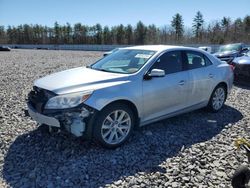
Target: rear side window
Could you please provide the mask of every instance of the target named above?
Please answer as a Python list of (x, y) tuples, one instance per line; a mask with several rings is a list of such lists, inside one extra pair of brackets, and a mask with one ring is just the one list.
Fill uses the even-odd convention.
[(194, 69), (204, 67), (206, 66), (205, 59), (203, 58), (203, 54), (198, 53), (190, 51), (188, 51), (187, 53), (186, 51), (188, 63), (188, 69)]
[(212, 65), (212, 63), (207, 56), (203, 55), (205, 60), (206, 66)]
[(179, 51), (171, 51), (173, 52), (169, 52), (165, 53), (159, 57), (153, 66), (152, 69), (160, 69), (165, 71), (165, 74), (169, 74), (178, 72), (182, 71), (182, 63), (181, 52)]
[(187, 67), (189, 69), (193, 69), (200, 68), (208, 66), (212, 64), (210, 60), (203, 54), (198, 52), (192, 51), (187, 51), (185, 52)]

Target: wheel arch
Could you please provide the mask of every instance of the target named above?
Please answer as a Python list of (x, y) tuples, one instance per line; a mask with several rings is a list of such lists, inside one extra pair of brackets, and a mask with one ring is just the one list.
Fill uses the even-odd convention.
[(226, 91), (226, 96), (228, 93), (228, 86), (226, 82), (223, 81), (219, 83), (214, 87), (214, 91), (216, 87), (217, 88), (219, 86), (220, 86), (224, 87)]
[(215, 90), (218, 86), (221, 86), (225, 88), (226, 94), (226, 99), (228, 95), (229, 90), (228, 92), (228, 86), (226, 82), (224, 81), (219, 82), (217, 85), (216, 84), (212, 91), (210, 95), (210, 99), (212, 95)]
[[(131, 133), (131, 132), (133, 129), (133, 128), (137, 127), (138, 116), (138, 112), (136, 106), (131, 101), (127, 100), (115, 100), (106, 105), (99, 111), (94, 115), (96, 116), (92, 118), (93, 120), (92, 124), (88, 127), (91, 129), (91, 138), (92, 138), (98, 142), (98, 143), (107, 148), (112, 149), (113, 149), (119, 146), (125, 142), (126, 142)], [(102, 128), (101, 128), (103, 123), (102, 123), (104, 119), (102, 118), (106, 118), (109, 113), (113, 111), (111, 110), (118, 109), (120, 107), (128, 110), (128, 107), (131, 115), (131, 113), (133, 114), (134, 124), (130, 124), (132, 127), (128, 133), (122, 138), (121, 142), (115, 143), (111, 143), (104, 139), (101, 132)], [(97, 123), (95, 124), (93, 124), (93, 123)], [(101, 113), (103, 112), (104, 114)]]
[(120, 100), (116, 100), (109, 103), (104, 106), (101, 110), (105, 108), (114, 104), (122, 104), (127, 106), (132, 110), (134, 115), (135, 115), (136, 124), (135, 125), (136, 127), (139, 126), (140, 119), (139, 117), (139, 113), (137, 108), (135, 104), (132, 102), (128, 100), (124, 99), (118, 99)]

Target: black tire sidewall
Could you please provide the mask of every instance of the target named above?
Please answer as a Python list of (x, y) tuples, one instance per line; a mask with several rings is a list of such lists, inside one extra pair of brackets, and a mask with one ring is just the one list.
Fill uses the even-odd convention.
[[(130, 136), (133, 130), (135, 123), (135, 117), (132, 110), (127, 106), (128, 105), (118, 103), (114, 103), (114, 104), (109, 105), (101, 110), (98, 114), (98, 116), (96, 120), (94, 121), (93, 134), (95, 140), (105, 148), (114, 149), (118, 147), (128, 140), (127, 139), (130, 137)], [(124, 140), (117, 144), (110, 144), (106, 143), (102, 137), (101, 132), (102, 124), (105, 118), (111, 113), (116, 110), (122, 110), (126, 111), (129, 115), (131, 119), (131, 127), (127, 136)]]

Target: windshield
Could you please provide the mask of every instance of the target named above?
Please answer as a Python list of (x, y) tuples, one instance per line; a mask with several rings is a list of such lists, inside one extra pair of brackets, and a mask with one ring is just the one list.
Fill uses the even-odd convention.
[(231, 44), (227, 45), (224, 45), (219, 48), (219, 52), (232, 51), (240, 51), (241, 49), (241, 44)]
[(94, 64), (90, 67), (94, 69), (108, 72), (119, 73), (129, 74), (137, 72), (147, 61), (155, 52), (155, 51), (144, 50), (126, 49), (121, 49), (105, 57)]

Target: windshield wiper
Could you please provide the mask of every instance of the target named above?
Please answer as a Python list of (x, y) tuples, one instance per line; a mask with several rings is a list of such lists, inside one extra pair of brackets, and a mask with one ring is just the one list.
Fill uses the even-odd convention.
[(113, 72), (108, 70), (107, 69), (99, 68), (95, 68), (93, 69), (105, 72)]

